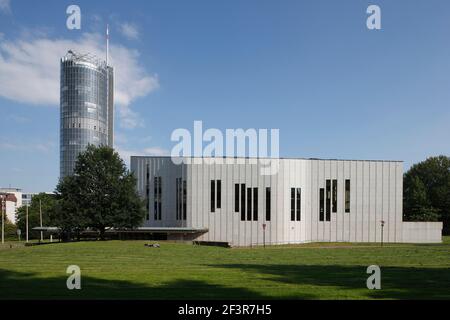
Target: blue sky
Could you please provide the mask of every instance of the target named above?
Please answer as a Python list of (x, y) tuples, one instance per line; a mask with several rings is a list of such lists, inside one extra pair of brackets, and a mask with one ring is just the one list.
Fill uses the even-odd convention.
[[(74, 43), (98, 50), (102, 50), (104, 26), (108, 21), (111, 27), (111, 59), (117, 64), (116, 77), (120, 78), (116, 125), (116, 146), (124, 157), (134, 154), (164, 154), (174, 146), (169, 137), (173, 130), (179, 128), (192, 129), (194, 120), (202, 120), (204, 128), (280, 128), (280, 156), (299, 157), (405, 160), (405, 168), (432, 155), (450, 154), (450, 1), (440, 1), (276, 1), (238, 0), (222, 1), (47, 1), (39, 2), (12, 0), (0, 0), (0, 168), (0, 185), (17, 187), (33, 192), (54, 190), (59, 174), (59, 143), (58, 72), (60, 51)], [(366, 10), (369, 4), (379, 4), (382, 14), (382, 30), (369, 31), (366, 27)], [(80, 5), (82, 17), (82, 29), (69, 31), (66, 27), (66, 7), (71, 4)]]

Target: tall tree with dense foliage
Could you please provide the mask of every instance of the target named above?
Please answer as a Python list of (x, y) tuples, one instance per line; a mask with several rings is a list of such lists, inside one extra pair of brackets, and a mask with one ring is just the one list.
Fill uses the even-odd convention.
[(444, 225), (444, 234), (450, 234), (450, 158), (444, 155), (436, 157), (431, 157), (424, 161), (414, 165), (404, 174), (404, 218), (408, 221), (443, 221)]
[(59, 221), (60, 226), (66, 228), (83, 228), (88, 227), (98, 230), (101, 238), (104, 239), (105, 231), (109, 228), (124, 229), (137, 227), (141, 224), (145, 215), (145, 207), (137, 192), (136, 185), (136, 180), (132, 173), (127, 169), (119, 154), (109, 147), (103, 146), (97, 147), (90, 144), (85, 152), (79, 154), (74, 170), (74, 175), (61, 180), (57, 187), (57, 191), (59, 202), (55, 219)]
[(86, 214), (84, 214), (82, 203), (79, 202), (80, 187), (77, 183), (75, 176), (67, 176), (60, 180), (60, 181), (56, 188), (56, 195), (57, 201), (52, 212), (52, 219), (53, 225), (59, 227), (61, 230), (63, 235), (70, 238), (73, 233), (79, 237), (80, 232), (89, 225), (89, 220)]

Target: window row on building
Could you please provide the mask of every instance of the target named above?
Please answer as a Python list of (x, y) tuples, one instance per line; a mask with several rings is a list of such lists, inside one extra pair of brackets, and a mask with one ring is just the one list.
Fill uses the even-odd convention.
[[(176, 178), (176, 220), (186, 220), (187, 216), (187, 187), (186, 180), (182, 180), (182, 178)], [(154, 177), (154, 220), (162, 220), (162, 177)], [(145, 192), (146, 212), (146, 220), (150, 220), (149, 206), (150, 200), (150, 177), (149, 168), (147, 165), (146, 180)]]
[[(258, 221), (258, 187), (247, 187), (245, 183), (241, 184), (235, 184), (234, 199), (234, 211), (241, 214), (241, 221)], [(216, 210), (221, 208), (221, 180), (211, 180), (210, 197), (211, 212), (214, 213)], [(270, 221), (271, 215), (271, 202), (270, 198), (271, 194), (270, 187), (266, 187), (266, 221)]]
[[(331, 221), (331, 213), (337, 213), (338, 189), (338, 184), (336, 179), (327, 179), (325, 185), (325, 189), (320, 187), (319, 192), (319, 221)], [(346, 213), (350, 213), (350, 180), (346, 178), (345, 182), (344, 205), (344, 210)]]
[[(240, 213), (241, 221), (258, 221), (258, 196), (259, 192), (257, 187), (250, 187), (243, 183), (236, 183), (234, 189), (234, 212)], [(338, 184), (336, 179), (327, 179), (325, 182), (325, 188), (319, 188), (319, 221), (331, 221), (331, 213), (337, 213), (338, 201)], [(186, 181), (181, 178), (176, 178), (176, 220), (186, 220), (187, 214), (187, 188)], [(290, 190), (290, 221), (301, 221), (302, 189), (293, 187)], [(210, 210), (213, 214), (217, 209), (221, 209), (222, 185), (221, 180), (210, 180)], [(161, 177), (154, 177), (154, 220), (162, 220), (162, 181)], [(271, 221), (271, 187), (265, 187), (265, 221)], [(344, 186), (345, 188), (344, 199), (344, 211), (350, 214), (350, 180), (346, 178)], [(146, 190), (145, 195), (147, 212), (149, 212), (150, 191), (150, 178), (149, 169), (147, 166), (146, 183)], [(149, 220), (149, 213), (146, 219)]]

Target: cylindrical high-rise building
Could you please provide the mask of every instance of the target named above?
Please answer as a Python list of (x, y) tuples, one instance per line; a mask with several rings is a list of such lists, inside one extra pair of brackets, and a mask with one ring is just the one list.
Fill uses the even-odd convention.
[(85, 150), (88, 144), (113, 146), (113, 121), (114, 117), (113, 106), (113, 88), (114, 78), (113, 69), (104, 62), (89, 54), (80, 54), (70, 51), (61, 60), (60, 99), (60, 178), (73, 174), (74, 167), (79, 153)]

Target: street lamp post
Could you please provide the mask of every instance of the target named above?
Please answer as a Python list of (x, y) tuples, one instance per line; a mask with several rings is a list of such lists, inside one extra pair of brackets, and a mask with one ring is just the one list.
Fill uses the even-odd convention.
[[(39, 203), (40, 219), (40, 225), (42, 231), (43, 224), (42, 223), (42, 214), (41, 203), (41, 199), (39, 199)], [(40, 241), (43, 241), (43, 231), (40, 232)]]
[(29, 240), (29, 233), (28, 218), (28, 203), (26, 206), (26, 241), (28, 244)]
[(383, 236), (384, 232), (383, 231), (385, 223), (385, 221), (383, 220), (381, 220), (381, 246), (383, 246)]
[(2, 234), (1, 236), (2, 240), (1, 240), (3, 245), (4, 243), (4, 223), (5, 225), (4, 220), (4, 203), (6, 203), (6, 198), (5, 200), (3, 196), (1, 196), (1, 212), (2, 228)]
[(265, 249), (265, 237), (266, 223), (265, 223), (262, 225), (263, 229), (263, 246)]

